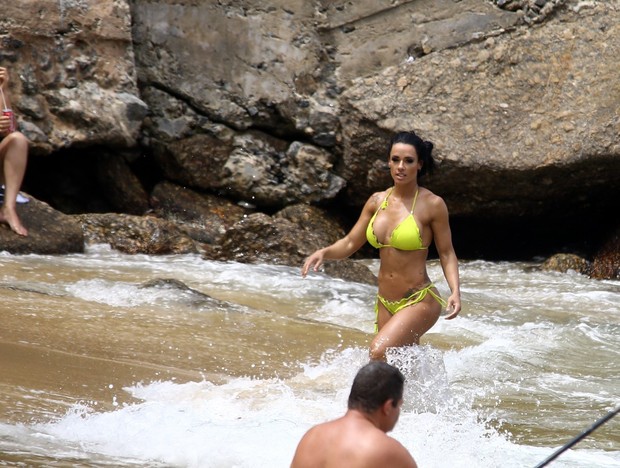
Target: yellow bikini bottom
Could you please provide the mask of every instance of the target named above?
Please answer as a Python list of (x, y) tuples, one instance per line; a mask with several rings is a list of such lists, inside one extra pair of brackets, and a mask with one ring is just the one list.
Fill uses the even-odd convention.
[(431, 282), (429, 285), (412, 293), (412, 294), (399, 300), (393, 301), (388, 300), (377, 293), (377, 300), (375, 304), (375, 313), (376, 317), (375, 324), (375, 333), (378, 333), (378, 307), (379, 301), (386, 308), (391, 315), (394, 315), (404, 308), (418, 303), (425, 299), (428, 293), (444, 308), (447, 307), (447, 302), (436, 293), (433, 290), (434, 286)]

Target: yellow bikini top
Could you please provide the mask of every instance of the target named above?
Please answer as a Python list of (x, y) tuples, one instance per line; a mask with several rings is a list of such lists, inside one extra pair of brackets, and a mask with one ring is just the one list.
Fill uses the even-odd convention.
[(376, 248), (392, 247), (397, 249), (410, 251), (428, 249), (423, 244), (419, 229), (413, 214), (419, 190), (417, 190), (415, 194), (411, 211), (404, 220), (400, 222), (396, 228), (392, 232), (388, 244), (383, 244), (378, 241), (373, 228), (375, 219), (379, 211), (387, 209), (388, 203), (388, 199), (392, 192), (393, 188), (391, 188), (382, 203), (372, 217), (367, 227), (366, 236), (369, 243)]

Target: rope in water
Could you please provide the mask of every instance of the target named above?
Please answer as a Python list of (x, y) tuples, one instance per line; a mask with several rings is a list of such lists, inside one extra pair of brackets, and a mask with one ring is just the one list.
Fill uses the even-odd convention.
[(589, 428), (581, 433), (559, 449), (546, 459), (534, 468), (540, 468), (545, 466), (556, 458), (565, 451), (567, 450), (587, 436), (600, 426), (612, 418), (620, 412), (620, 406), (597, 421)]

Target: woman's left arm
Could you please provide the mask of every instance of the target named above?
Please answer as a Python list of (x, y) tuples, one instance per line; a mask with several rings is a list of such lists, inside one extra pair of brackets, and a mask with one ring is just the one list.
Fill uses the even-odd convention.
[(444, 275), (452, 293), (448, 299), (447, 309), (449, 313), (445, 319), (452, 319), (456, 317), (461, 310), (460, 287), (460, 283), (458, 265), (458, 260), (452, 242), (451, 231), (449, 223), (449, 216), (447, 206), (441, 197), (437, 197), (433, 202), (433, 213), (431, 225), (433, 233), (435, 245), (437, 249)]

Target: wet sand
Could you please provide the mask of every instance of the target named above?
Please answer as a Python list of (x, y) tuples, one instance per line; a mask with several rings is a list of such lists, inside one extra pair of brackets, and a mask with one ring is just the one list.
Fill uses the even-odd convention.
[[(306, 320), (292, 320), (269, 313), (248, 315), (238, 310), (205, 310), (189, 309), (164, 313), (147, 309), (125, 310), (121, 316), (106, 306), (92, 302), (86, 303), (67, 296), (45, 292), (11, 288), (3, 291), (4, 300), (0, 307), (2, 326), (0, 330), (0, 421), (13, 423), (51, 420), (66, 413), (69, 407), (78, 402), (85, 402), (104, 411), (134, 400), (121, 389), (126, 386), (157, 381), (183, 382), (208, 380), (218, 384), (233, 376), (251, 375), (264, 377), (288, 375), (296, 371), (287, 367), (287, 363), (301, 361), (316, 353), (317, 346), (326, 348), (339, 342), (348, 346), (365, 345), (368, 335), (354, 330), (343, 336), (343, 329)], [(282, 327), (286, 327), (286, 337), (282, 333)]]

